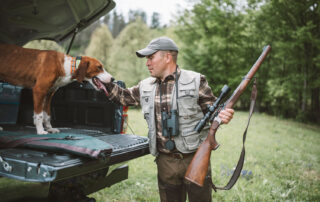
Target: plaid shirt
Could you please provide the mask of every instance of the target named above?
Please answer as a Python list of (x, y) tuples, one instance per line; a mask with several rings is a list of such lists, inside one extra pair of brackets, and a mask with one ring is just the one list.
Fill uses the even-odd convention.
[[(155, 97), (155, 116), (157, 143), (157, 147), (158, 151), (167, 153), (171, 152), (166, 149), (164, 145), (168, 138), (162, 136), (161, 111), (169, 112), (171, 109), (171, 98), (173, 89), (175, 82), (175, 73), (169, 75), (162, 81), (159, 79), (154, 80), (157, 85)], [(139, 92), (140, 83), (137, 85), (127, 89), (124, 89), (113, 83), (106, 85), (110, 94), (109, 99), (113, 101), (117, 102), (125, 106), (136, 106), (140, 105), (140, 90)], [(199, 96), (198, 104), (199, 104), (204, 114), (207, 112), (207, 106), (212, 104), (216, 98), (213, 94), (210, 87), (207, 82), (204, 75), (201, 75), (200, 79)], [(178, 77), (179, 77), (181, 70), (177, 68)], [(160, 104), (160, 89), (162, 98)]]

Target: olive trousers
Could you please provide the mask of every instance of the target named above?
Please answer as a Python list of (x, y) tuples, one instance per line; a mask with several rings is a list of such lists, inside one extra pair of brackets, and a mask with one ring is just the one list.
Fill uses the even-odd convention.
[(183, 154), (179, 153), (173, 154), (169, 154), (159, 153), (155, 161), (156, 161), (158, 172), (158, 185), (161, 202), (185, 202), (187, 198), (191, 202), (212, 202), (211, 173), (211, 167), (209, 166), (208, 172), (205, 181), (204, 186), (200, 187), (184, 179), (184, 176), (189, 165), (194, 155), (195, 154)]

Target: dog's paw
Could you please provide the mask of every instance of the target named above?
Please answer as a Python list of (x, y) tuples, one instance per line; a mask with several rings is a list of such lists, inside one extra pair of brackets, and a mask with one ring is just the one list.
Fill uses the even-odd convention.
[(53, 133), (58, 133), (61, 131), (59, 129), (55, 128), (51, 128), (46, 130), (48, 131), (46, 132)]
[(43, 130), (44, 131), (38, 131), (37, 134), (40, 135), (44, 135), (48, 134), (48, 132)]
[(3, 131), (3, 129), (0, 125), (0, 131)]

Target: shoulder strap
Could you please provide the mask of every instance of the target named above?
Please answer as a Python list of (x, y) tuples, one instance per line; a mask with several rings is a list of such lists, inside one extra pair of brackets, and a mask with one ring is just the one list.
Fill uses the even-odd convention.
[(245, 156), (245, 143), (247, 131), (249, 126), (251, 117), (253, 113), (257, 95), (256, 79), (255, 77), (252, 89), (251, 97), (251, 101), (250, 105), (249, 114), (247, 125), (243, 135), (243, 145), (239, 160), (238, 161), (236, 168), (233, 173), (233, 174), (230, 179), (226, 186), (222, 187), (218, 187), (213, 184), (213, 181), (212, 183), (212, 187), (216, 193), (217, 190), (230, 190), (234, 185), (237, 181), (241, 173), (243, 167)]

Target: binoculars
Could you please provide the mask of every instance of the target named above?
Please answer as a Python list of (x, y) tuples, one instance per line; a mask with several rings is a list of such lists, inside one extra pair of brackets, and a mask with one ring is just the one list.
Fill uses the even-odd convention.
[(172, 136), (177, 136), (179, 133), (178, 113), (177, 110), (170, 110), (170, 113), (165, 112), (161, 112), (162, 120), (162, 135), (169, 138)]
[(165, 144), (166, 149), (170, 150), (171, 151), (174, 149), (175, 145), (173, 140), (171, 140), (172, 135), (173, 136), (177, 136), (179, 133), (178, 113), (178, 111), (176, 110), (170, 110), (170, 111), (169, 115), (167, 112), (161, 112), (162, 122), (162, 134), (163, 136), (168, 138), (167, 142)]

